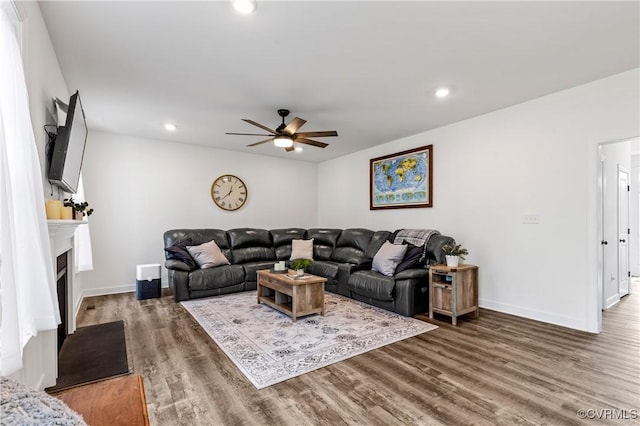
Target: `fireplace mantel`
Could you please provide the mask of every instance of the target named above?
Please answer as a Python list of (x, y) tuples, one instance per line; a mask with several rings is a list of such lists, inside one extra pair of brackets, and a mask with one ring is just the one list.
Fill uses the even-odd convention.
[(54, 258), (63, 253), (71, 249), (73, 245), (73, 239), (76, 228), (80, 225), (87, 223), (86, 221), (72, 220), (48, 220), (49, 238), (50, 238), (52, 253)]

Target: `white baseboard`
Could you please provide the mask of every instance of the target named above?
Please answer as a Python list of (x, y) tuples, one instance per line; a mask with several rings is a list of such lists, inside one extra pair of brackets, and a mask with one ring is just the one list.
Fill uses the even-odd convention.
[(578, 330), (589, 332), (588, 325), (585, 319), (581, 319), (560, 315), (553, 313), (538, 311), (519, 306), (481, 299), (479, 302), (480, 307), (504, 313), (526, 318), (561, 326)]
[[(82, 296), (80, 304), (85, 297), (100, 296), (106, 295), (132, 292), (136, 292), (136, 283), (132, 284), (127, 284), (118, 286), (97, 288), (83, 289)], [(162, 281), (161, 284), (161, 288), (168, 288), (168, 282)]]
[(605, 301), (604, 309), (608, 309), (612, 307), (613, 305), (617, 304), (620, 300), (620, 296), (619, 294), (615, 294), (611, 296)]

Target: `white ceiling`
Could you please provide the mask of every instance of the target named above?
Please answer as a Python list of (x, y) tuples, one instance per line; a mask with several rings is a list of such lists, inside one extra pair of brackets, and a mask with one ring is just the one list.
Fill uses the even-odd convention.
[[(639, 2), (539, 2), (321, 1), (259, 1), (257, 12), (247, 17), (235, 13), (228, 1), (204, 2), (115, 2), (40, 1), (40, 5), (69, 90), (80, 91), (90, 129), (316, 162), (322, 161), (472, 117), (624, 71), (639, 67), (640, 35)], [(225, 132), (263, 133), (240, 119), (249, 118), (274, 129), (280, 122), (276, 109), (285, 108), (309, 122), (299, 131), (337, 130), (340, 137), (317, 139), (331, 144), (326, 149), (307, 147), (303, 153), (287, 153), (269, 143), (249, 149), (245, 145), (262, 139), (249, 136), (227, 136)], [(453, 93), (446, 99), (436, 99), (432, 93), (440, 86), (449, 86)], [(169, 121), (179, 126), (177, 131), (169, 134), (161, 125)]]

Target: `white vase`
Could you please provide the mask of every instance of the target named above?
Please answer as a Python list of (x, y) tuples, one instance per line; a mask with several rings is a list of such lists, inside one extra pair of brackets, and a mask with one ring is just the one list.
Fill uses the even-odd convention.
[(457, 267), (459, 263), (459, 258), (458, 256), (446, 255), (446, 262), (447, 266), (452, 267)]
[(305, 272), (304, 269), (299, 269), (297, 270), (296, 271), (296, 275), (300, 277), (304, 275)]

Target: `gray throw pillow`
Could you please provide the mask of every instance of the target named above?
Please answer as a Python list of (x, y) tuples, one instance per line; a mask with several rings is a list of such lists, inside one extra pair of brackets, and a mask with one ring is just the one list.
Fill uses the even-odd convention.
[(291, 255), (290, 260), (301, 259), (309, 259), (313, 260), (313, 238), (307, 240), (297, 239), (292, 240), (292, 251)]
[(202, 269), (212, 268), (213, 267), (231, 264), (217, 245), (213, 239), (212, 241), (196, 246), (187, 246), (187, 249), (191, 255), (200, 267)]
[(407, 245), (396, 245), (389, 242), (385, 241), (374, 257), (372, 265), (372, 270), (380, 273), (386, 276), (393, 276), (398, 265), (403, 259), (407, 249)]

